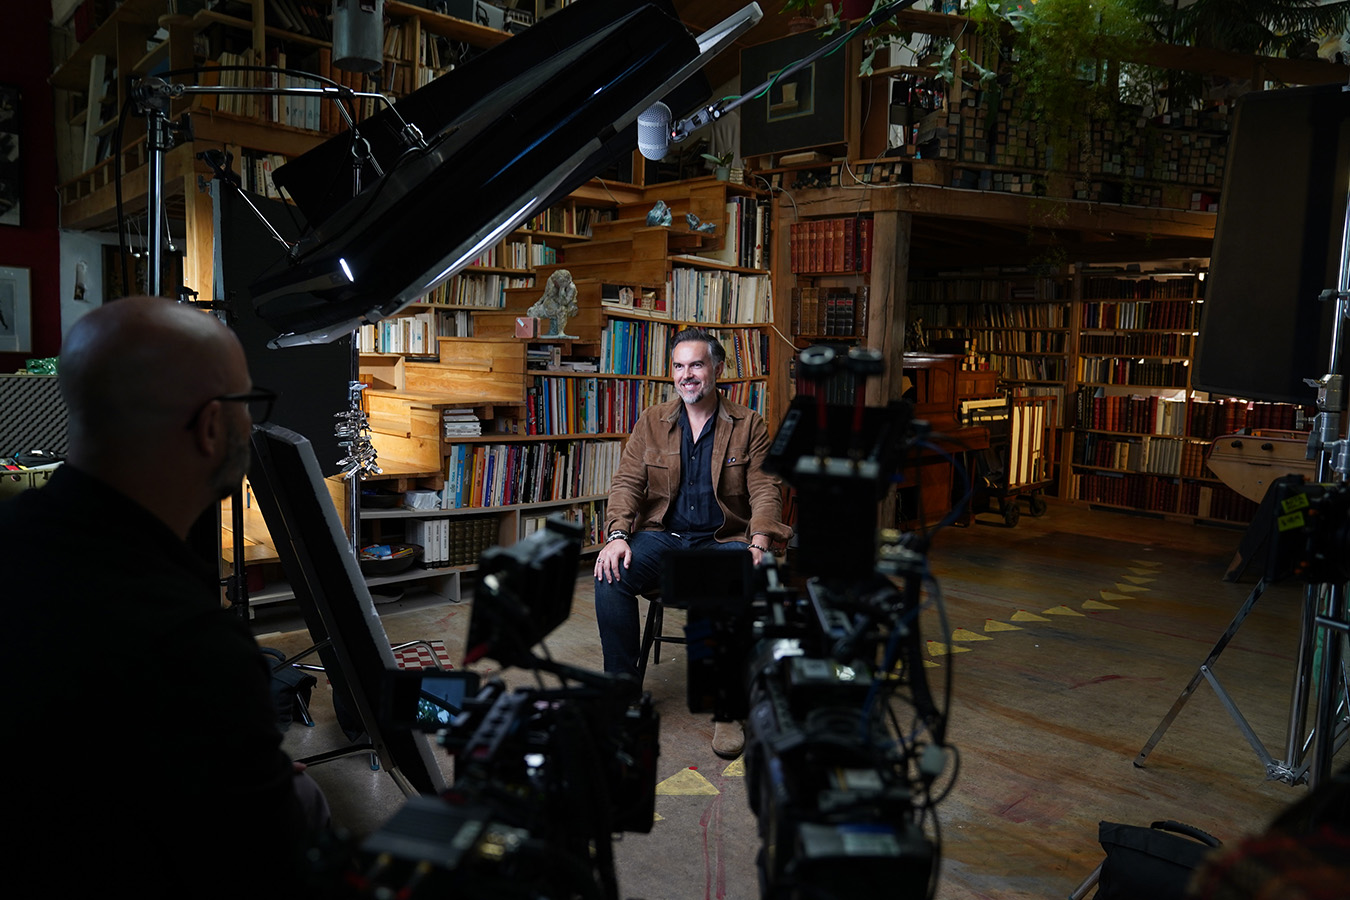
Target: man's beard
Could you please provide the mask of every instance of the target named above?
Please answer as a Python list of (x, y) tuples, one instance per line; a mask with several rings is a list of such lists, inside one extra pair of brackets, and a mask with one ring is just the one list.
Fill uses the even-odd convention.
[(684, 402), (691, 404), (697, 403), (707, 396), (709, 388), (707, 382), (701, 382), (695, 385), (687, 386), (682, 383), (677, 386), (681, 397)]
[(239, 487), (247, 471), (250, 458), (250, 429), (238, 429), (232, 424), (228, 426), (226, 455), (212, 477), (212, 487), (218, 499), (224, 499), (232, 495), (235, 489)]

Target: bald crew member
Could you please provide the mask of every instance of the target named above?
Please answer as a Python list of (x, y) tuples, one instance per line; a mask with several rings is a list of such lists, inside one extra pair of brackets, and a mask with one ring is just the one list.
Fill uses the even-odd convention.
[(314, 834), (297, 794), (297, 769), (282, 750), (267, 667), (250, 632), (237, 616), (221, 607), (218, 573), (185, 543), (191, 524), (238, 485), (248, 465), (252, 407), (269, 410), (271, 395), (252, 385), (243, 350), (233, 333), (212, 316), (161, 298), (135, 297), (110, 302), (77, 321), (65, 339), (59, 362), (60, 387), (69, 411), (69, 456), (44, 486), (0, 504), (4, 628), (0, 643), (0, 668), (7, 697), (4, 712), (5, 808), (15, 831), (2, 841), (5, 881), (13, 896), (261, 897), (299, 896), (303, 855)]

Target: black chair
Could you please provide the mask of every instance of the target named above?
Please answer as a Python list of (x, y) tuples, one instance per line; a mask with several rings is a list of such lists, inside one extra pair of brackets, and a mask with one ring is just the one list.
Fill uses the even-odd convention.
[(638, 667), (639, 685), (644, 684), (649, 655), (653, 664), (660, 664), (660, 644), (665, 643), (684, 645), (687, 641), (683, 636), (667, 635), (663, 633), (664, 605), (661, 600), (659, 589), (642, 593), (643, 598), (648, 602), (647, 614), (642, 634)]

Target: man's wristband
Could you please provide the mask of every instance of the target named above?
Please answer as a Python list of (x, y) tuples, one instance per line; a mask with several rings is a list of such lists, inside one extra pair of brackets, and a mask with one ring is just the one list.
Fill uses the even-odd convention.
[(769, 548), (757, 545), (758, 544), (751, 543), (748, 548), (752, 549), (757, 550), (764, 553), (770, 552)]
[(607, 535), (606, 542), (607, 543), (617, 540), (622, 540), (627, 541), (630, 536), (628, 532), (621, 530), (614, 530)]

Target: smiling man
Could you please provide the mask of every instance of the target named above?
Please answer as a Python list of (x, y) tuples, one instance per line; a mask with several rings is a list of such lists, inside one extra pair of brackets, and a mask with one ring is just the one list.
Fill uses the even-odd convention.
[[(781, 494), (778, 480), (761, 469), (771, 440), (761, 415), (720, 395), (716, 386), (725, 362), (725, 348), (704, 329), (687, 328), (673, 338), (671, 369), (678, 397), (644, 410), (627, 443), (608, 495), (607, 540), (595, 563), (596, 610), (606, 673), (637, 676), (640, 640), (636, 595), (659, 586), (664, 553), (681, 549), (714, 549), (750, 553), (757, 566), (774, 541), (787, 541), (792, 530), (781, 522)], [(743, 731), (737, 722), (717, 722), (712, 746), (717, 755), (733, 759), (744, 747)]]

